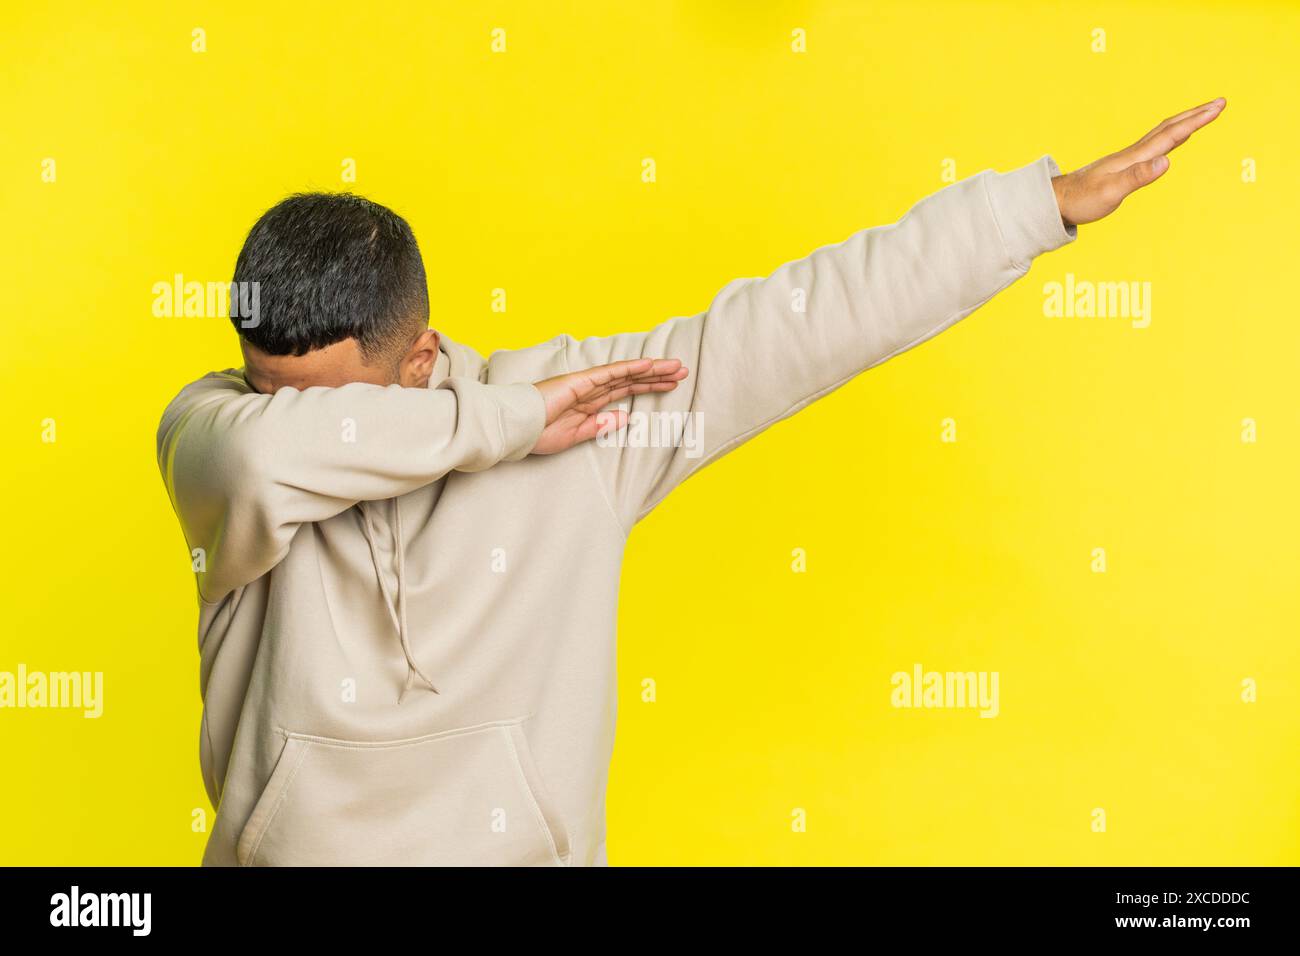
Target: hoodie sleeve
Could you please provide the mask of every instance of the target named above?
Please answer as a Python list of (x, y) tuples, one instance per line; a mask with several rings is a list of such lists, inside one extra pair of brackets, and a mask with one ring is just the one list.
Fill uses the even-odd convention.
[(598, 439), (591, 450), (614, 507), (627, 526), (645, 516), (669, 491), (703, 466), (868, 369), (944, 331), (1026, 273), (1034, 257), (1074, 240), (1076, 229), (1063, 225), (1050, 180), (1060, 169), (1048, 155), (1007, 175), (986, 171), (948, 187), (914, 205), (899, 222), (858, 232), (841, 243), (818, 249), (805, 258), (785, 264), (768, 277), (736, 279), (721, 290), (705, 313), (671, 320), (646, 333), (564, 341), (570, 370), (635, 357), (681, 358), (691, 376), (672, 393), (636, 396), (618, 404), (630, 412), (629, 425), (617, 443)]
[(283, 559), (300, 524), (325, 520), (365, 500), (378, 500), (406, 494), (455, 470), (471, 472), (525, 457), (539, 438), (545, 422), (544, 399), (532, 384), (488, 385), (466, 378), (448, 378), (431, 390), (355, 383), (335, 388), (281, 389), (272, 395), (255, 393), (237, 372), (213, 373), (185, 388), (165, 410), (157, 436), (158, 463), (196, 565), (200, 598), (210, 604), (266, 573)]

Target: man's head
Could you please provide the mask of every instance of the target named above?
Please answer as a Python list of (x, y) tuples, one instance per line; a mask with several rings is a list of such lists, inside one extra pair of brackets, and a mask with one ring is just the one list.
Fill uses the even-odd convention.
[(438, 335), (428, 327), (429, 311), (426, 277), (417, 242), (407, 222), (389, 209), (355, 195), (313, 193), (290, 196), (266, 212), (252, 228), (238, 257), (234, 282), (258, 284), (258, 315), (255, 324), (232, 313), (232, 321), (240, 334), (247, 378), (256, 391), (272, 392), (281, 387), (337, 386), (353, 382), (426, 386), (438, 355)]

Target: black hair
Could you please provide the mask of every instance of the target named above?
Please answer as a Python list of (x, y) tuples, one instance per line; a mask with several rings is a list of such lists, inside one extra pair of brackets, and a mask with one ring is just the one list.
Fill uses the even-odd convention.
[[(351, 193), (303, 193), (290, 196), (265, 212), (251, 229), (238, 256), (231, 296), (231, 320), (242, 337), (260, 350), (272, 355), (298, 355), (355, 337), (367, 361), (388, 355), (428, 324), (429, 310), (425, 271), (417, 243), (408, 222), (388, 208)], [(243, 283), (256, 283), (257, 316), (251, 320), (239, 305), (252, 299)]]

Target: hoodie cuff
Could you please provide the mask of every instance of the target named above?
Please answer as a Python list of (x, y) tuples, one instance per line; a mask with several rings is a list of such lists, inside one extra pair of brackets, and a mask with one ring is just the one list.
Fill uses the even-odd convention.
[(540, 391), (531, 383), (492, 386), (498, 401), (498, 416), (503, 442), (502, 461), (517, 461), (526, 457), (536, 445), (545, 427), (546, 412), (545, 401)]
[(989, 201), (1009, 258), (1016, 267), (1027, 270), (1034, 257), (1073, 242), (1077, 235), (1077, 227), (1064, 224), (1050, 180), (1061, 172), (1051, 155), (1045, 155), (1033, 163), (1005, 174), (989, 173), (985, 180)]
[(527, 456), (535, 446), (545, 426), (546, 408), (541, 392), (531, 384), (494, 385), (463, 377), (448, 377), (439, 382), (434, 388), (454, 391), (459, 404), (461, 417), (457, 427), (477, 437), (481, 456), (476, 458), (477, 466), (466, 470), (482, 470), (502, 461), (517, 461)]

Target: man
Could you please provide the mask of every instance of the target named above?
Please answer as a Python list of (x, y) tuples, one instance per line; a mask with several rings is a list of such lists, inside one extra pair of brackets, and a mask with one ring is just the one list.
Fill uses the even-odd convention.
[[(699, 315), (671, 320), (643, 334), (551, 342), (483, 358), (430, 328), (425, 273), (411, 228), (393, 212), (352, 195), (296, 195), (273, 208), (253, 227), (236, 264), (235, 283), (257, 283), (256, 314), (235, 316), (245, 365), (189, 384), (165, 410), (158, 434), (159, 464), (197, 569), (202, 690), (201, 760), (207, 791), (219, 810), (203, 861), (211, 865), (382, 864), (604, 864), (604, 790), (615, 718), (614, 625), (621, 556), (631, 527), (694, 471), (862, 372), (949, 327), (1026, 273), (1034, 257), (1074, 240), (1077, 226), (1102, 218), (1167, 170), (1169, 152), (1225, 108), (1220, 99), (1172, 117), (1130, 147), (1065, 176), (1048, 155), (1010, 174), (981, 173), (923, 200), (895, 225), (866, 230), (758, 279), (734, 280)], [(628, 415), (665, 418), (680, 441), (591, 441), (630, 424)]]

